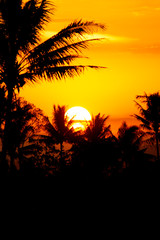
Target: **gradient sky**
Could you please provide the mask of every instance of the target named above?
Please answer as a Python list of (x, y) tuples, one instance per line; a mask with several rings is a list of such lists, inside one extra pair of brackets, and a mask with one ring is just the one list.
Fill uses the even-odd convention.
[(136, 95), (140, 95), (145, 93), (149, 94), (160, 90), (159, 84), (160, 80), (160, 0), (101, 0), (97, 1), (91, 0), (81, 0), (77, 1), (69, 0), (54, 0), (55, 10), (52, 22), (48, 24), (44, 33), (44, 39), (57, 32), (74, 20), (79, 19), (90, 21), (93, 20), (96, 22), (106, 24), (107, 30), (96, 33), (95, 36), (107, 38), (100, 42), (95, 42), (90, 45), (89, 49), (83, 52), (89, 59), (81, 60), (80, 64), (90, 64), (108, 67), (106, 69), (94, 70), (87, 70), (78, 77), (50, 83), (42, 82), (38, 84), (25, 86), (21, 91), (21, 96), (43, 110), (46, 115), (51, 116), (53, 104), (65, 105), (69, 108), (75, 106), (81, 106), (87, 109), (91, 114), (95, 114), (99, 113), (109, 115), (110, 119), (109, 123), (117, 122), (120, 126), (122, 119), (129, 121), (130, 115), (136, 113), (137, 109), (134, 102)]

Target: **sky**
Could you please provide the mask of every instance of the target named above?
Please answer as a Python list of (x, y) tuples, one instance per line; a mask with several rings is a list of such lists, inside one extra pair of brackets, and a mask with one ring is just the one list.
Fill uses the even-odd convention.
[(97, 70), (91, 69), (87, 69), (80, 76), (50, 83), (43, 81), (34, 85), (27, 85), (21, 90), (20, 95), (43, 110), (45, 114), (51, 117), (53, 108), (53, 104), (65, 105), (69, 108), (76, 106), (81, 106), (87, 109), (91, 114), (95, 115), (99, 113), (110, 116), (108, 122), (112, 126), (112, 130), (116, 132), (124, 119), (129, 125), (135, 122), (131, 115), (138, 113), (135, 101), (137, 95), (150, 94), (160, 90), (159, 82), (160, 76), (160, 0), (101, 0), (97, 1), (91, 0), (81, 0), (77, 1), (69, 0), (53, 0), (55, 7), (54, 14), (51, 22), (47, 25), (42, 37), (45, 39), (56, 33), (76, 19), (80, 19), (105, 24), (107, 30), (96, 32), (93, 36), (105, 38), (103, 41), (91, 43), (88, 49), (82, 53), (89, 58), (82, 59), (80, 63), (85, 64), (103, 66), (107, 68)]

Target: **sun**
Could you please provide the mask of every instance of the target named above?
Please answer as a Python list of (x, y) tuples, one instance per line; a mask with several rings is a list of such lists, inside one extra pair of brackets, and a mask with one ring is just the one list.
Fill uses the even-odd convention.
[(76, 130), (84, 130), (86, 127), (88, 123), (91, 119), (91, 116), (88, 110), (87, 111), (84, 107), (78, 106), (74, 106), (76, 107), (73, 107), (67, 110), (66, 115), (68, 117), (68, 121), (72, 119), (73, 121), (72, 127)]

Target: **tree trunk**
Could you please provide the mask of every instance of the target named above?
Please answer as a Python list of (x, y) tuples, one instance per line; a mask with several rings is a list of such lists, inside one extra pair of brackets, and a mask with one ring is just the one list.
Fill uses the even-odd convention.
[(6, 77), (5, 81), (7, 89), (8, 95), (7, 99), (6, 114), (5, 124), (4, 131), (4, 137), (2, 145), (2, 160), (3, 164), (2, 165), (4, 169), (1, 171), (4, 171), (5, 175), (8, 171), (9, 167), (7, 160), (7, 154), (9, 154), (9, 136), (11, 125), (12, 117), (11, 119), (12, 106), (13, 98), (14, 88), (16, 81), (17, 77), (16, 76), (16, 64), (15, 66), (16, 60), (16, 54), (15, 49), (14, 42), (12, 38), (12, 29), (11, 32), (9, 30), (8, 45), (8, 60), (6, 66)]
[[(11, 124), (11, 115), (12, 109), (13, 93), (13, 89), (8, 89), (8, 97), (7, 101), (6, 116), (5, 122), (4, 135), (2, 146), (2, 171), (5, 176), (8, 172), (9, 168), (7, 157), (8, 152), (9, 148), (9, 140)], [(11, 164), (12, 166), (12, 163)]]
[(63, 142), (60, 142), (60, 168), (63, 169), (64, 165), (63, 152)]

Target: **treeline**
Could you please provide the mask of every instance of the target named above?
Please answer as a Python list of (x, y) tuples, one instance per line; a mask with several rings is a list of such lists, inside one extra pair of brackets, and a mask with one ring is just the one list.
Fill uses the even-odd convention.
[[(158, 171), (159, 157), (159, 134), (160, 112), (160, 97), (159, 93), (137, 97), (142, 99), (143, 104), (136, 102), (140, 115), (132, 115), (141, 121), (139, 126), (133, 125), (129, 127), (125, 121), (120, 126), (116, 136), (112, 133), (109, 123), (109, 116), (98, 114), (92, 117), (85, 130), (80, 130), (76, 131), (72, 126), (73, 120), (68, 120), (65, 114), (67, 110), (66, 106), (53, 106), (53, 115), (51, 120), (43, 114), (42, 110), (36, 108), (34, 105), (15, 95), (12, 103), (10, 127), (8, 130), (7, 139), (5, 138), (6, 108), (5, 88), (0, 88), (0, 137), (2, 148), (1, 153), (0, 170), (1, 176), (19, 176), (34, 177), (49, 176), (55, 178), (71, 178), (79, 180), (91, 180), (96, 179), (101, 180), (105, 180), (116, 177), (125, 176), (129, 177), (134, 176), (140, 177), (148, 174), (150, 175)], [(157, 151), (157, 156), (148, 154), (147, 149), (152, 145)], [(3, 154), (3, 145), (7, 142), (7, 156), (4, 163)]]
[[(141, 122), (141, 126), (127, 126), (127, 123), (123, 123), (116, 136), (113, 135), (109, 126), (107, 126), (108, 117), (104, 115), (99, 114), (93, 117), (89, 125), (84, 132), (74, 132), (65, 118), (65, 106), (54, 106), (53, 111), (53, 120), (51, 123), (48, 117), (44, 116), (42, 111), (33, 105), (18, 97), (20, 90), (28, 83), (35, 83), (43, 79), (50, 81), (55, 80), (61, 80), (65, 78), (77, 76), (87, 68), (96, 69), (101, 66), (89, 65), (77, 65), (72, 62), (77, 59), (82, 58), (82, 50), (87, 48), (90, 42), (96, 41), (101, 39), (86, 39), (87, 35), (99, 30), (105, 30), (105, 25), (90, 21), (75, 20), (56, 34), (43, 42), (41, 38), (41, 34), (44, 27), (50, 20), (54, 10), (54, 5), (48, 0), (32, 0), (24, 1), (18, 0), (14, 1), (6, 0), (1, 0), (0, 3), (0, 138), (1, 142), (0, 165), (0, 176), (7, 176), (17, 175), (24, 176), (58, 176), (67, 178), (72, 177), (80, 179), (105, 178), (122, 175), (129, 169), (137, 169), (144, 169), (144, 166), (154, 161), (159, 163), (159, 134), (160, 112), (159, 93), (149, 95), (139, 96), (146, 108), (137, 103), (140, 115), (134, 115)], [(146, 146), (143, 147), (144, 142), (149, 144), (156, 143), (157, 161), (155, 161), (154, 156), (146, 154)], [(69, 143), (71, 147), (68, 151), (64, 147), (64, 143)]]

